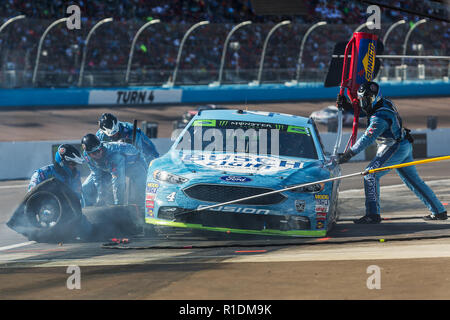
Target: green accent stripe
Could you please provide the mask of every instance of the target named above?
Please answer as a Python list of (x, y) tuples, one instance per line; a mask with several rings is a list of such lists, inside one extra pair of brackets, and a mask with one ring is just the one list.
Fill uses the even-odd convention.
[(204, 119), (194, 120), (193, 126), (202, 126), (215, 127), (216, 125), (216, 121), (215, 119), (211, 120)]
[(187, 228), (194, 229), (198, 229), (221, 232), (227, 232), (243, 234), (267, 235), (290, 236), (315, 237), (325, 237), (327, 230), (294, 230), (284, 231), (272, 229), (260, 230), (233, 229), (229, 228), (215, 227), (210, 227), (204, 226), (200, 224), (193, 224), (178, 222), (146, 217), (145, 219), (146, 223), (156, 225), (172, 227)]
[(290, 125), (289, 127), (288, 125), (287, 132), (302, 134), (305, 134), (309, 136), (310, 135), (309, 130), (309, 128), (305, 127), (296, 126)]

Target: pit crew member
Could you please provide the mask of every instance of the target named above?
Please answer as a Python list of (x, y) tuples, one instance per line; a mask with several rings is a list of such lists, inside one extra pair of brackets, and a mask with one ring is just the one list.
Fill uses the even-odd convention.
[(87, 204), (93, 204), (100, 206), (111, 202), (116, 205), (125, 204), (126, 194), (126, 177), (130, 177), (130, 186), (132, 190), (129, 201), (143, 207), (145, 195), (145, 187), (147, 166), (140, 152), (131, 144), (120, 142), (101, 142), (95, 134), (87, 134), (82, 138), (81, 142), (83, 149), (83, 156), (91, 171), (93, 183), (95, 187), (94, 192), (83, 187), (83, 193)]
[(73, 146), (69, 144), (63, 144), (58, 147), (53, 164), (48, 165), (36, 170), (31, 177), (28, 187), (28, 191), (30, 191), (39, 184), (53, 177), (64, 183), (72, 190), (76, 193), (82, 203), (82, 195), (81, 178), (80, 173), (77, 167), (78, 165), (83, 163), (83, 159), (79, 151)]
[[(103, 113), (98, 122), (99, 126), (99, 129), (96, 134), (100, 141), (113, 142), (121, 141), (123, 142), (132, 143), (133, 129), (133, 124), (126, 122), (118, 121), (117, 117), (110, 113)], [(136, 128), (135, 146), (140, 151), (141, 151), (146, 162), (148, 164), (155, 158), (160, 156), (151, 140), (142, 132), (140, 128)]]
[[(395, 105), (389, 100), (381, 97), (379, 85), (374, 82), (367, 82), (359, 87), (357, 94), (361, 109), (367, 113), (368, 121), (368, 126), (363, 136), (358, 139), (355, 144), (344, 153), (339, 155), (338, 162), (344, 163), (376, 141), (378, 146), (376, 155), (366, 169), (372, 169), (404, 163), (413, 162), (412, 149), (413, 138), (409, 135), (409, 130), (403, 127), (401, 118)], [(434, 193), (419, 176), (414, 165), (396, 169), (402, 180), (428, 208), (431, 214), (422, 218), (426, 220), (447, 220), (447, 212)], [(358, 224), (372, 224), (381, 222), (380, 209), (380, 178), (390, 171), (364, 175), (364, 180), (366, 215), (353, 221)], [(352, 108), (348, 100), (343, 96), (338, 95), (337, 102), (338, 107), (345, 109)]]

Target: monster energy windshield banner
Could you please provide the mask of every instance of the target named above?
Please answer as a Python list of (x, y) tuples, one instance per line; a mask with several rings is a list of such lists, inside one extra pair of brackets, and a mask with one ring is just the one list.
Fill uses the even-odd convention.
[(220, 120), (212, 119), (213, 120), (206, 119), (201, 119), (194, 121), (193, 126), (198, 127), (198, 126), (205, 127), (227, 129), (256, 129), (254, 130), (265, 129), (272, 130), (272, 129), (290, 133), (304, 134), (310, 136), (311, 134), (309, 128), (300, 126), (286, 125), (282, 124), (270, 123), (252, 122), (244, 121)]

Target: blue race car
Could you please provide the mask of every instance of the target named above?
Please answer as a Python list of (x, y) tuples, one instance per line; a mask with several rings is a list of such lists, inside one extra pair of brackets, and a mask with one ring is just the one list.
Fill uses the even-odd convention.
[[(289, 236), (322, 237), (330, 230), (338, 218), (337, 206), (339, 181), (318, 184), (263, 196), (257, 196), (271, 191), (339, 176), (341, 172), (334, 158), (325, 154), (313, 119), (285, 114), (237, 110), (204, 110), (196, 115), (182, 131), (167, 154), (152, 161), (149, 167), (146, 187), (145, 220), (147, 224), (234, 233)], [(226, 202), (251, 197), (231, 204)]]

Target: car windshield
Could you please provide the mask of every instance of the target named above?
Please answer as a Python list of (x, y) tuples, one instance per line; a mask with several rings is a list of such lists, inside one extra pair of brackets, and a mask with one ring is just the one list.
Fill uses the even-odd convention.
[(243, 153), (259, 155), (285, 156), (312, 159), (319, 159), (317, 154), (310, 127), (289, 125), (276, 123), (269, 123), (211, 119), (200, 119), (193, 122), (179, 141), (175, 148), (179, 150), (237, 153)]

